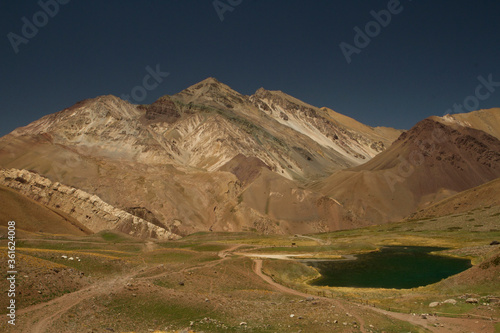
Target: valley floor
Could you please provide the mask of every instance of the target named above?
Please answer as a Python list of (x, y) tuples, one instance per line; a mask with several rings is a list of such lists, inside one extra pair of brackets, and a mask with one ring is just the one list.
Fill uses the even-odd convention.
[[(499, 207), (488, 207), (473, 212), (440, 218), (392, 224), (342, 232), (305, 236), (265, 236), (252, 233), (198, 233), (177, 241), (165, 242), (144, 242), (119, 234), (107, 232), (82, 237), (20, 232), (17, 242), (18, 268), (17, 296), (18, 308), (15, 328), (7, 325), (5, 318), (0, 324), (0, 332), (158, 332), (192, 331), (197, 332), (471, 332), (498, 332), (500, 328), (500, 250), (498, 245), (489, 245), (492, 239), (500, 239), (500, 232), (497, 228)], [(429, 286), (405, 290), (314, 287), (306, 283), (318, 274), (314, 269), (292, 260), (283, 260), (288, 253), (321, 257), (333, 257), (376, 250), (380, 245), (404, 245), (427, 245), (448, 247), (447, 255), (471, 258), (474, 265), (471, 269)], [(6, 247), (1, 248), (2, 261), (6, 260)], [(478, 303), (467, 303), (464, 297), (477, 299)], [(443, 303), (448, 299), (457, 300), (456, 304)], [(274, 260), (262, 256), (285, 256)], [(4, 278), (0, 284), (4, 291), (7, 286)], [(435, 307), (428, 307), (431, 302), (439, 302)], [(461, 223), (465, 219), (471, 223)]]

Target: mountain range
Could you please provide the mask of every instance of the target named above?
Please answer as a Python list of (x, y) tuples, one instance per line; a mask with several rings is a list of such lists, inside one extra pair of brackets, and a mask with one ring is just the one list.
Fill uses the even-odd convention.
[[(251, 96), (242, 95), (214, 78), (209, 78), (172, 96), (163, 96), (150, 105), (135, 105), (114, 96), (103, 96), (86, 100), (13, 131), (0, 139), (0, 186), (15, 189), (18, 193), (63, 215), (83, 232), (95, 232), (105, 229), (117, 229), (135, 236), (173, 239), (200, 231), (242, 231), (253, 230), (264, 233), (283, 234), (322, 232), (396, 221), (418, 214), (446, 199), (500, 177), (500, 108), (424, 119), (407, 131), (384, 127), (370, 127), (328, 108), (312, 106), (282, 92), (259, 89)], [(440, 214), (452, 213), (453, 208), (439, 210)]]

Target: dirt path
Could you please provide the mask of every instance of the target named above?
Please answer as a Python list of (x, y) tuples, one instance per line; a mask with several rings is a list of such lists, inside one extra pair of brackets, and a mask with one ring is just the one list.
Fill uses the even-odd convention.
[[(415, 315), (403, 313), (392, 312), (377, 308), (364, 305), (356, 304), (359, 309), (364, 309), (368, 311), (373, 311), (399, 320), (408, 322), (414, 325), (419, 326), (436, 333), (448, 333), (452, 332), (461, 333), (469, 333), (473, 332), (480, 333), (495, 333), (494, 321), (484, 320), (457, 318), (429, 316), (425, 319), (419, 315)], [(281, 285), (262, 272), (262, 259), (254, 259), (254, 265), (253, 269), (255, 273), (265, 281), (280, 291), (286, 293), (302, 297), (312, 297), (327, 300), (334, 303), (342, 309), (346, 310), (345, 306), (342, 305), (340, 301), (331, 298), (321, 297), (301, 292)], [(355, 316), (359, 323), (361, 331), (365, 332), (363, 319)]]
[(303, 260), (318, 261), (338, 261), (357, 260), (357, 257), (354, 255), (345, 254), (341, 256), (337, 255), (329, 257), (312, 257), (310, 252), (305, 253), (289, 254), (263, 254), (247, 253), (237, 252), (234, 254), (245, 256), (251, 258), (275, 259), (286, 260), (295, 260), (298, 258)]
[[(50, 325), (73, 307), (85, 300), (105, 294), (113, 293), (124, 287), (128, 281), (136, 276), (145, 272), (145, 267), (138, 267), (133, 271), (121, 276), (111, 278), (99, 281), (87, 287), (71, 293), (62, 296), (45, 303), (42, 303), (19, 310), (17, 314), (21, 319), (17, 322), (22, 323), (21, 332), (40, 333), (49, 332)], [(230, 258), (228, 254), (243, 245), (238, 244), (218, 252), (218, 256), (223, 259), (212, 262), (209, 262), (202, 265), (188, 268), (182, 271), (188, 271), (204, 267), (215, 266)], [(149, 242), (144, 247), (144, 252), (152, 251), (156, 248), (156, 244)], [(142, 279), (150, 279), (165, 275), (165, 272), (156, 276), (147, 277)], [(148, 269), (154, 269), (153, 266)]]
[(132, 278), (139, 272), (135, 271), (131, 273), (97, 282), (87, 287), (72, 293), (66, 294), (50, 301), (25, 308), (18, 311), (18, 316), (23, 319), (18, 320), (22, 325), (22, 332), (39, 333), (47, 332), (51, 324), (63, 314), (81, 302), (90, 298), (116, 291), (121, 288)]
[(400, 313), (387, 311), (382, 309), (365, 306), (362, 306), (366, 308), (391, 317), (397, 319), (409, 322), (416, 325), (422, 326), (434, 332), (443, 333), (447, 333), (451, 332), (462, 333), (478, 332), (485, 333), (494, 333), (495, 331), (494, 322), (487, 320), (458, 318), (445, 317), (429, 316), (425, 319), (418, 315), (414, 316), (410, 314)]
[(312, 296), (312, 295), (304, 293), (301, 292), (284, 286), (277, 283), (270, 277), (262, 272), (262, 260), (260, 259), (254, 259), (254, 263), (253, 270), (256, 274), (269, 284), (276, 288), (278, 290), (282, 292), (306, 298)]
[[(314, 297), (316, 299), (323, 299), (335, 304), (335, 306), (344, 312), (349, 314), (349, 311), (344, 304), (337, 300), (329, 298), (324, 297), (320, 297), (301, 292), (284, 286), (275, 282), (272, 278), (266, 275), (262, 271), (262, 259), (254, 259), (253, 271), (260, 277), (269, 284), (281, 292), (290, 294), (306, 298), (310, 297)], [(354, 314), (352, 314), (359, 324), (361, 332), (367, 332), (365, 329), (364, 319)], [(352, 311), (352, 304), (347, 306), (351, 306)]]
[(233, 250), (235, 250), (244, 245), (245, 244), (236, 244), (226, 249), (222, 250), (219, 253), (218, 251), (218, 256), (222, 258), (226, 258), (230, 252), (231, 253), (235, 251)]
[(227, 260), (231, 258), (230, 253), (231, 253), (238, 248), (245, 244), (236, 244), (226, 249), (222, 250), (217, 253), (221, 260), (216, 260), (207, 262), (202, 264), (189, 267), (183, 269), (178, 271), (173, 271), (163, 272), (150, 276), (140, 277), (136, 279), (141, 280), (152, 280), (166, 276), (176, 273), (176, 274), (181, 273), (185, 273), (199, 269), (208, 267), (212, 267), (218, 265)]
[(332, 244), (328, 241), (325, 241), (321, 239), (308, 236), (305, 236), (297, 234), (298, 235), (294, 235), (297, 237), (309, 239), (315, 241), (320, 245), (329, 245)]
[(257, 258), (274, 259), (287, 260), (291, 260), (296, 257), (303, 257), (308, 255), (308, 253), (298, 254), (264, 254), (244, 253), (237, 253), (235, 254), (241, 255), (252, 258)]

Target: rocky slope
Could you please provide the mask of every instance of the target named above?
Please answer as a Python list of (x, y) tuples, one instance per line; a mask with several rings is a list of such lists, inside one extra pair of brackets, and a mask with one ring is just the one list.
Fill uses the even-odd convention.
[(481, 110), (465, 113), (449, 115), (446, 115), (442, 117), (431, 117), (435, 120), (447, 125), (451, 125), (455, 124), (459, 126), (472, 128), (476, 129), (481, 130), (499, 139), (500, 139), (500, 108), (492, 108), (494, 109)]
[[(163, 96), (151, 105), (133, 105), (114, 96), (103, 96), (87, 100), (18, 129), (0, 139), (0, 167), (31, 170), (53, 182), (58, 182), (98, 197), (112, 206), (153, 223), (161, 229), (182, 236), (199, 231), (228, 231), (255, 230), (266, 233), (297, 233), (329, 231), (400, 219), (445, 197), (499, 177), (499, 109), (484, 110), (467, 114), (425, 119), (408, 132), (382, 127), (372, 128), (327, 108), (314, 107), (282, 92), (259, 89), (251, 96), (245, 96), (211, 77), (172, 96)], [(151, 236), (148, 228), (137, 231), (143, 236)]]
[[(486, 132), (467, 126), (463, 126), (456, 123), (450, 124), (445, 121), (431, 117), (420, 122), (407, 132), (403, 133), (390, 148), (363, 165), (337, 172), (312, 188), (337, 199), (350, 213), (353, 219), (369, 224), (400, 220), (412, 213), (456, 193), (469, 189), (500, 177), (500, 140)], [(492, 109), (492, 113), (498, 112)]]
[(250, 97), (250, 101), (265, 113), (280, 123), (308, 137), (323, 146), (332, 149), (356, 165), (366, 161), (383, 151), (392, 143), (400, 131), (388, 128), (373, 128), (360, 123), (351, 118), (339, 114), (327, 108), (316, 108), (292, 97), (280, 91), (270, 91), (260, 88), (255, 94)]
[[(93, 233), (76, 220), (72, 218), (68, 215), (54, 208), (50, 208), (31, 199), (25, 196), (13, 189), (0, 185), (0, 229), (4, 226), (6, 234), (9, 221), (16, 221), (16, 229), (22, 230), (28, 232), (67, 235), (72, 235), (83, 236)], [(18, 237), (23, 237), (21, 231)]]
[(48, 179), (34, 173), (24, 170), (8, 169), (10, 170), (0, 170), (0, 184), (7, 187), (15, 189), (30, 198), (49, 207), (62, 211), (75, 219), (92, 232), (98, 232), (104, 230), (118, 230), (129, 234), (133, 236), (159, 239), (161, 240), (176, 239), (180, 237), (167, 230), (112, 206), (104, 202), (97, 196), (72, 187), (67, 186), (57, 182), (52, 182)]
[(215, 170), (229, 161), (238, 154), (257, 157), (274, 171), (289, 179), (301, 180), (328, 174), (333, 170), (361, 164), (386, 148), (402, 132), (395, 130), (380, 131), (366, 126), (366, 131), (359, 133), (340, 122), (336, 122), (333, 117), (321, 109), (309, 105), (281, 92), (271, 92), (261, 88), (253, 96), (244, 96), (212, 78), (209, 78), (171, 97), (185, 116), (195, 112), (195, 116), (187, 116), (185, 121), (181, 118), (173, 129), (163, 127), (161, 135), (175, 138), (173, 143), (190, 159), (184, 159), (184, 164)]
[[(327, 109), (316, 108), (280, 92), (270, 92), (260, 89), (254, 96), (244, 96), (214, 79), (209, 78), (172, 96), (163, 96), (151, 105), (133, 105), (114, 96), (104, 96), (82, 101), (69, 108), (43, 118), (0, 138), (0, 166), (34, 171), (47, 178), (98, 196), (114, 207), (143, 216), (143, 211), (161, 227), (176, 234), (183, 235), (202, 230), (258, 230), (264, 232), (293, 232), (294, 228), (312, 231), (319, 229), (325, 231), (340, 225), (335, 215), (330, 216), (320, 202), (323, 196), (317, 193), (309, 197), (310, 203), (301, 215), (300, 221), (309, 223), (315, 227), (295, 223), (295, 227), (288, 226), (290, 214), (277, 214), (276, 209), (284, 211), (287, 204), (283, 199), (277, 206), (270, 198), (270, 210), (260, 204), (250, 193), (264, 186), (263, 181), (272, 178), (273, 185), (286, 191), (301, 188), (300, 184), (329, 175), (332, 171), (361, 164), (388, 146), (401, 131), (369, 127)], [(276, 195), (269, 191), (261, 193), (267, 196)], [(291, 194), (281, 193), (285, 199)]]

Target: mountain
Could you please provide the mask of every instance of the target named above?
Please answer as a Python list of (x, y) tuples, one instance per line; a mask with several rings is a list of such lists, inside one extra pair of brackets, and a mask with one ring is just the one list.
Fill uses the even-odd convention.
[[(373, 129), (366, 125), (365, 132), (359, 132), (339, 122), (326, 112), (280, 92), (270, 92), (261, 88), (253, 96), (244, 96), (213, 78), (209, 78), (171, 97), (183, 115), (176, 123), (175, 127), (161, 128), (162, 135), (173, 139), (178, 152), (177, 163), (205, 169), (209, 171), (216, 170), (239, 154), (257, 157), (274, 171), (289, 179), (306, 180), (327, 175), (333, 170), (361, 164), (383, 150), (399, 135), (401, 131)], [(363, 125), (353, 120), (355, 124)]]
[[(482, 130), (474, 128), (471, 124), (479, 124), (479, 128), (485, 128), (486, 123), (480, 119), (498, 118), (499, 109), (491, 109), (468, 115), (458, 115), (441, 117), (431, 117), (420, 122), (407, 132), (401, 134), (391, 147), (363, 165), (335, 172), (329, 177), (315, 184), (312, 188), (339, 201), (348, 212), (346, 218), (369, 224), (400, 220), (412, 213), (449, 196), (482, 184), (500, 177), (500, 139)], [(494, 133), (499, 127), (491, 122), (490, 133)], [(451, 121), (449, 119), (469, 119), (469, 122)]]
[(407, 219), (420, 219), (443, 216), (453, 214), (458, 214), (493, 206), (500, 206), (500, 178), (497, 179), (451, 196), (410, 215)]
[[(401, 132), (390, 128), (372, 128), (326, 108), (317, 108), (283, 93), (259, 89), (253, 96), (245, 96), (213, 78), (209, 78), (172, 96), (163, 96), (150, 105), (133, 105), (114, 96), (103, 96), (86, 100), (20, 128), (0, 139), (0, 166), (5, 169), (30, 170), (50, 180), (97, 196), (111, 206), (142, 218), (175, 235), (184, 235), (202, 230), (255, 230), (279, 233), (302, 231), (324, 231), (339, 228), (339, 221), (330, 212), (334, 204), (320, 193), (309, 194), (303, 187), (310, 181), (320, 179), (337, 170), (362, 164), (389, 146)], [(283, 200), (268, 199), (269, 205), (261, 205), (261, 194), (274, 198), (283, 194)], [(294, 201), (296, 215), (286, 208), (288, 199)], [(303, 199), (307, 204), (308, 209), (302, 210)]]
[(473, 111), (473, 112), (449, 115), (445, 115), (444, 117), (432, 117), (436, 120), (449, 125), (454, 123), (460, 126), (468, 127), (477, 129), (485, 132), (500, 139), (500, 108), (493, 108), (493, 109)]
[(85, 227), (95, 232), (104, 228), (114, 228), (142, 237), (174, 238), (200, 231), (232, 231), (251, 230), (276, 234), (321, 232), (399, 220), (442, 199), (499, 177), (499, 109), (487, 110), (425, 119), (406, 132), (384, 127), (370, 127), (325, 107), (320, 108), (310, 105), (280, 91), (270, 91), (260, 88), (251, 96), (243, 95), (212, 77), (171, 96), (163, 96), (150, 105), (134, 105), (115, 96), (102, 96), (86, 100), (20, 128), (0, 139), (0, 163), (3, 173), (14, 172), (39, 181), (27, 185), (3, 177), (2, 184), (20, 191), (33, 200), (53, 208), (56, 202), (37, 195), (37, 184), (50, 183), (51, 188), (72, 188), (85, 198), (96, 196), (103, 205), (123, 217), (117, 225), (96, 213), (86, 214), (74, 210), (80, 197), (57, 193), (58, 205)]

